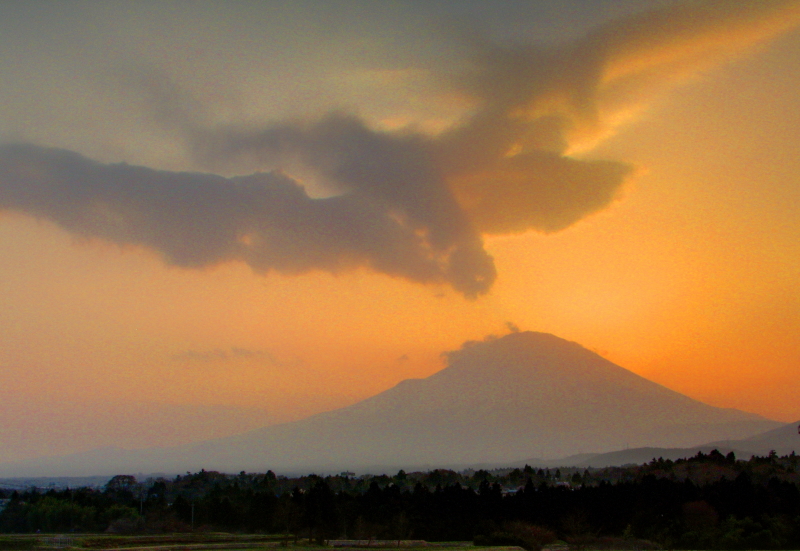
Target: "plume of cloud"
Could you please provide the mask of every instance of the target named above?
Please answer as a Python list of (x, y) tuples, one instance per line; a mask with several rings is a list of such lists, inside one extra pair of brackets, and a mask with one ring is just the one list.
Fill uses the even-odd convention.
[(699, 0), (639, 14), (602, 26), (578, 41), (561, 48), (544, 49), (531, 46), (498, 46), (478, 42), (476, 69), (462, 81), (463, 89), (473, 97), (478, 107), (464, 123), (438, 137), (438, 165), (468, 215), (480, 232), (497, 234), (535, 230), (543, 232), (558, 231), (609, 205), (632, 168), (623, 162), (578, 160), (574, 154), (589, 150), (630, 119), (656, 96), (703, 70), (719, 64), (800, 24), (800, 3), (796, 0), (753, 2), (727, 2), (716, 0)]
[(0, 208), (18, 210), (53, 221), (76, 235), (147, 247), (159, 252), (168, 263), (186, 267), (201, 267), (234, 260), (245, 262), (261, 273), (272, 269), (291, 274), (316, 269), (335, 271), (366, 265), (381, 272), (423, 282), (448, 282), (468, 296), (483, 290), (477, 279), (495, 277), (491, 260), (478, 244), (473, 244), (458, 236), (448, 239), (424, 235), (428, 228), (422, 223), (409, 223), (380, 200), (356, 193), (320, 199), (310, 198), (299, 183), (278, 171), (230, 178), (209, 174), (168, 172), (124, 164), (101, 164), (70, 151), (19, 144), (0, 147)]
[[(621, 161), (580, 159), (575, 153), (590, 149), (656, 95), (681, 80), (799, 25), (799, 1), (725, 2), (710, 0), (685, 3), (617, 21), (598, 29), (576, 42), (562, 47), (500, 46), (474, 41), (475, 68), (457, 82), (460, 92), (472, 98), (473, 107), (462, 121), (437, 136), (410, 130), (378, 131), (356, 116), (334, 112), (319, 120), (278, 122), (261, 128), (239, 125), (208, 127), (185, 109), (182, 93), (161, 79), (149, 85), (160, 120), (182, 133), (200, 165), (218, 171), (255, 173), (227, 178), (212, 174), (167, 172), (122, 164), (104, 165), (70, 152), (24, 144), (0, 147), (0, 208), (13, 209), (49, 219), (76, 234), (153, 248), (173, 265), (200, 267), (233, 260), (244, 261), (257, 271), (295, 273), (316, 269), (333, 271), (362, 267), (414, 281), (446, 283), (470, 298), (487, 292), (496, 278), (494, 262), (483, 246), (484, 235), (530, 231), (557, 232), (610, 205), (633, 168)], [(302, 183), (279, 170), (300, 166), (326, 189), (326, 196), (312, 196)]]

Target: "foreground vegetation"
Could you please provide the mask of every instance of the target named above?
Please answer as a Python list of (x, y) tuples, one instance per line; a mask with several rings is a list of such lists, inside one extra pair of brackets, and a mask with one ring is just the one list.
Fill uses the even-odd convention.
[[(268, 548), (290, 547), (296, 551), (319, 551), (319, 545), (303, 540), (295, 544), (285, 542), (285, 536), (247, 535), (202, 532), (204, 533), (157, 535), (93, 535), (85, 534), (65, 536), (31, 535), (0, 536), (0, 551), (22, 551), (52, 549), (123, 551), (264, 551)], [(469, 542), (454, 542), (432, 543), (415, 540), (389, 541), (385, 540), (367, 541), (340, 541), (333, 542), (335, 546), (352, 549), (365, 547), (417, 549), (435, 547), (437, 551), (479, 551), (487, 548), (473, 545)], [(492, 547), (491, 551), (519, 551), (518, 547)]]
[[(478, 545), (516, 545), (535, 550), (561, 539), (573, 547), (723, 549), (800, 549), (800, 457), (771, 455), (743, 461), (715, 452), (675, 462), (658, 459), (637, 467), (584, 470), (573, 469), (545, 470), (531, 468), (457, 472), (447, 470), (360, 477), (345, 472), (338, 476), (277, 477), (273, 473), (229, 475), (208, 471), (140, 482), (128, 475), (116, 476), (103, 488), (8, 492), (1, 496), (10, 500), (0, 515), (0, 533), (74, 533), (151, 534), (149, 544), (168, 545), (216, 538), (230, 548), (259, 548), (271, 545), (325, 544), (340, 538), (375, 544), (375, 540), (473, 541)], [(81, 547), (108, 549), (126, 540), (116, 537), (74, 537)], [(264, 534), (260, 539), (221, 541), (234, 536), (212, 535), (213, 531)], [(17, 545), (25, 539), (0, 540), (0, 551), (12, 541)]]

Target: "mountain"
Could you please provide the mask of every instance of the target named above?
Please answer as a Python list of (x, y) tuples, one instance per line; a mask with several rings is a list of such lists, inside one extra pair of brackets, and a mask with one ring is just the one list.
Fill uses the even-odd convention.
[(703, 445), (685, 448), (667, 448), (649, 447), (633, 448), (598, 454), (580, 454), (564, 458), (540, 462), (529, 462), (532, 466), (541, 468), (546, 467), (552, 468), (559, 467), (602, 468), (606, 467), (630, 465), (641, 465), (659, 458), (674, 461), (693, 457), (699, 452), (709, 454), (712, 450), (716, 450), (725, 455), (732, 451), (738, 459), (749, 459), (754, 453), (742, 450), (729, 448), (722, 446), (715, 446)]
[(773, 450), (779, 455), (786, 455), (800, 452), (800, 420), (744, 439), (734, 440), (723, 440), (686, 448), (663, 448), (645, 447), (620, 450), (598, 454), (580, 454), (558, 459), (544, 461), (534, 458), (523, 462), (536, 467), (561, 467), (565, 466), (584, 467), (604, 467), (646, 463), (655, 458), (675, 460), (694, 456), (699, 452), (707, 454), (715, 449), (725, 455), (732, 451), (738, 459), (748, 459), (752, 456), (766, 456)]
[(715, 440), (740, 439), (781, 425), (752, 413), (709, 406), (645, 379), (572, 342), (544, 333), (523, 332), (472, 344), (448, 355), (448, 367), (427, 378), (403, 381), (391, 389), (356, 404), (295, 422), (262, 428), (234, 436), (175, 448), (122, 451), (106, 450), (63, 458), (43, 459), (13, 466), (0, 466), (0, 476), (14, 470), (19, 476), (45, 472), (54, 475), (76, 468), (98, 474), (121, 472), (182, 472), (202, 469), (263, 471), (267, 469), (289, 473), (317, 471), (429, 468), (481, 464), (511, 464), (524, 457), (556, 458), (583, 452), (604, 452), (629, 447), (687, 447)]
[[(579, 454), (563, 458), (538, 462), (536, 460), (525, 462), (536, 468), (576, 467), (585, 468), (599, 468), (629, 465), (640, 465), (648, 463), (655, 458), (675, 460), (693, 457), (700, 451), (706, 454), (717, 448), (706, 448), (702, 446), (684, 448), (669, 448), (647, 447), (634, 448), (596, 454)], [(721, 453), (726, 454), (732, 450), (724, 449), (718, 449)]]
[(729, 440), (713, 442), (706, 446), (732, 447), (743, 451), (736, 456), (743, 457), (742, 453), (748, 453), (752, 455), (766, 455), (773, 450), (780, 455), (786, 455), (793, 452), (800, 453), (800, 420), (753, 436), (738, 440)]

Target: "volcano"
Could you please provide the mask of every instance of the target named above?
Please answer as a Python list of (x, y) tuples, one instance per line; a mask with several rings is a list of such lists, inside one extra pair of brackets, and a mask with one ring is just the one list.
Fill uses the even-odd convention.
[[(557, 458), (586, 452), (599, 453), (633, 447), (685, 448), (707, 442), (745, 438), (783, 425), (752, 413), (710, 406), (636, 375), (577, 344), (546, 333), (518, 332), (499, 338), (465, 345), (461, 350), (447, 354), (448, 366), (428, 378), (406, 380), (386, 391), (351, 406), (313, 416), (300, 421), (261, 428), (234, 436), (174, 448), (142, 450), (108, 450), (78, 455), (52, 463), (50, 472), (79, 467), (82, 475), (91, 466), (92, 474), (128, 472), (184, 472), (203, 468), (230, 472), (271, 470), (288, 473), (329, 472), (344, 470), (404, 469), (514, 464), (525, 458)], [(47, 460), (25, 462), (25, 470), (45, 471)]]

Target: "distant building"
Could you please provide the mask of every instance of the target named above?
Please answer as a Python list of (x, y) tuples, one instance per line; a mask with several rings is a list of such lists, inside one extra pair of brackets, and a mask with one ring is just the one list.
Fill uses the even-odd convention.
[(513, 495), (520, 491), (524, 490), (525, 486), (520, 485), (512, 488), (508, 487), (502, 487), (501, 492), (503, 496), (512, 495)]

